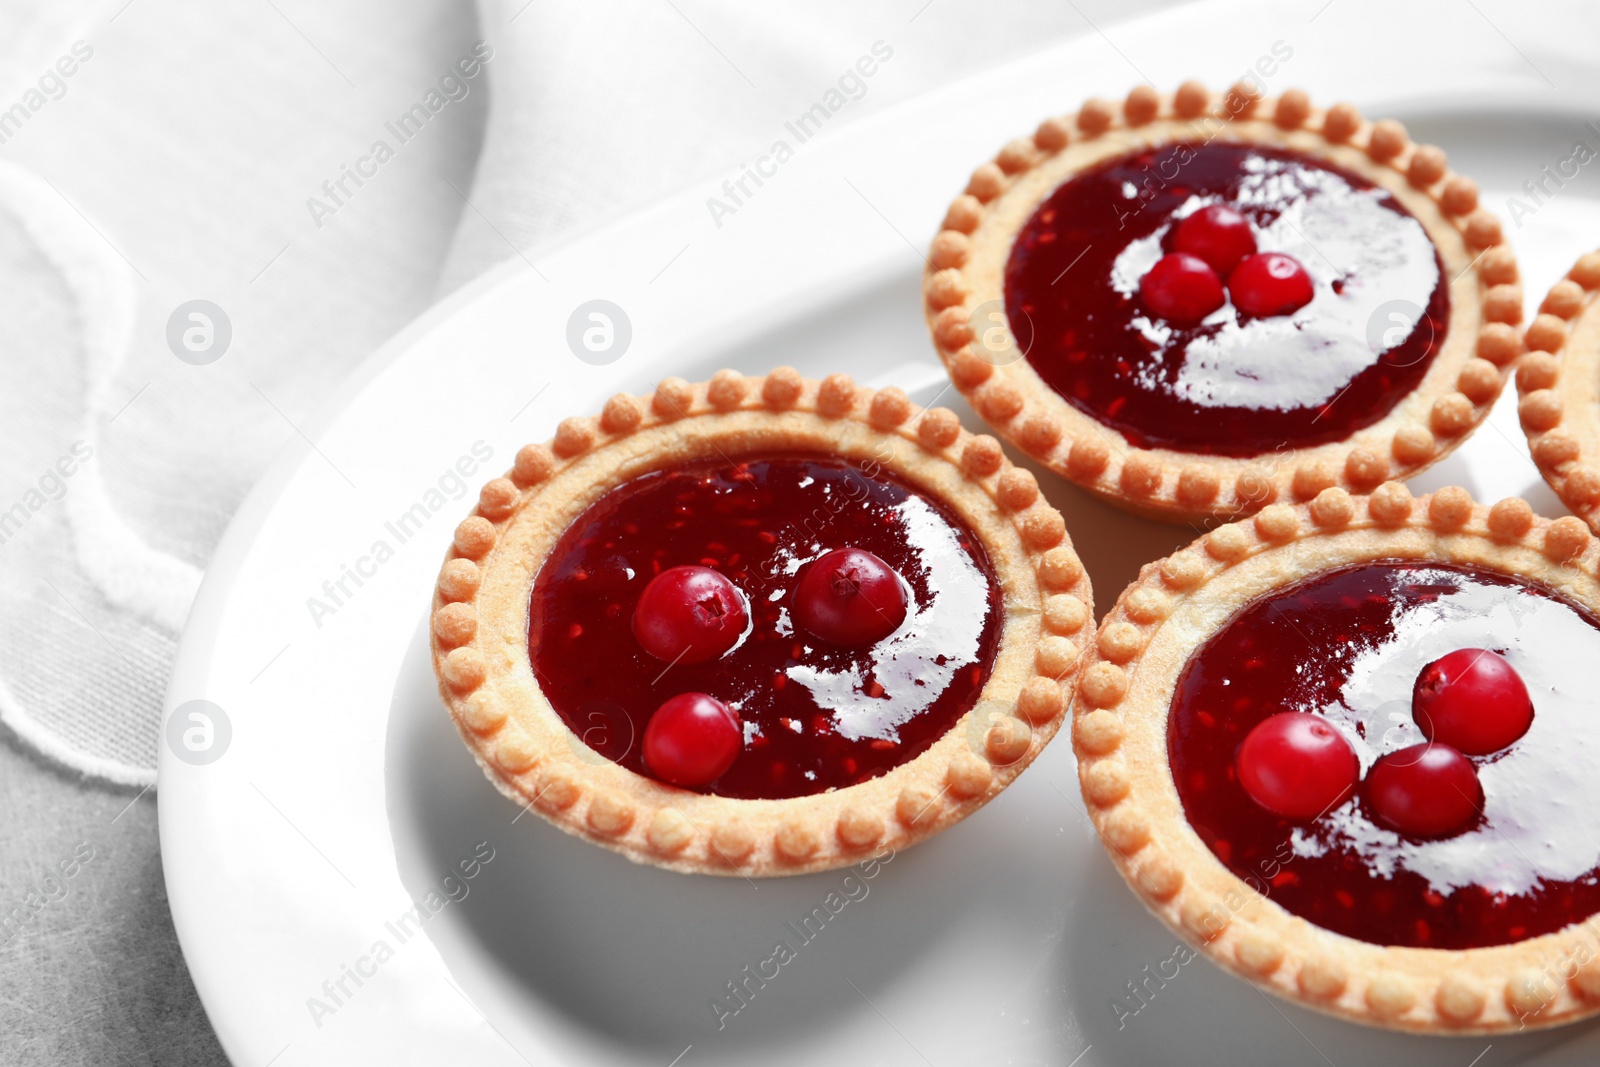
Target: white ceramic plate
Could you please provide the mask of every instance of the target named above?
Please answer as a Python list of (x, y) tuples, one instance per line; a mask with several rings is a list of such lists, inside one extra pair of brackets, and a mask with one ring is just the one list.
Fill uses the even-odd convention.
[[(1282, 40), (1294, 55), (1268, 82), (1400, 116), (1482, 182), (1492, 207), (1581, 139), (1600, 143), (1578, 102), (1595, 99), (1597, 14), (1463, 6), (1442, 13), (1338, 0), (1331, 6), (1229, 3), (1191, 7), (1035, 55), (808, 143), (719, 228), (704, 205), (721, 176), (649, 211), (495, 273), (426, 315), (371, 359), (355, 380), (273, 467), (229, 529), (192, 612), (168, 696), (169, 711), (198, 698), (222, 708), (232, 733), (219, 759), (196, 766), (163, 749), (159, 780), (162, 848), (173, 915), (195, 982), (225, 1048), (237, 1065), (333, 1063), (906, 1063), (1403, 1062), (1456, 1065), (1522, 1062), (1577, 1040), (1545, 1062), (1595, 1062), (1593, 1027), (1489, 1041), (1416, 1039), (1361, 1029), (1278, 1002), (1196, 960), (1128, 1017), (1112, 1006), (1176, 947), (1172, 934), (1145, 913), (1108, 864), (1081, 811), (1069, 745), (1060, 740), (1001, 798), (974, 818), (884, 866), (813, 939), (801, 945), (788, 928), (841, 884), (842, 872), (771, 881), (687, 877), (633, 865), (520, 814), (485, 782), (436, 701), (423, 626), (437, 564), (477, 485), (567, 414), (595, 411), (609, 393), (733, 365), (755, 373), (786, 361), (816, 376), (839, 369), (950, 402), (919, 318), (920, 252), (968, 171), (1007, 138), (1093, 94), (1116, 95), (1148, 74), (1165, 88), (1192, 74), (1223, 87)], [(1140, 565), (1189, 539), (1191, 530), (1139, 522), (1047, 477), (1106, 608)], [(1585, 172), (1511, 231), (1533, 304), (1579, 253), (1600, 243), (1600, 182)], [(1509, 395), (1488, 426), (1417, 488), (1460, 482), (1487, 499), (1525, 492), (1543, 512), (1560, 514), (1528, 459)], [(564, 337), (572, 310), (596, 297), (616, 302), (632, 321), (632, 344), (616, 363), (593, 367), (572, 356)], [(720, 1030), (711, 1006), (782, 938), (798, 951)], [(493, 454), (464, 492), (449, 473), (476, 448)]]

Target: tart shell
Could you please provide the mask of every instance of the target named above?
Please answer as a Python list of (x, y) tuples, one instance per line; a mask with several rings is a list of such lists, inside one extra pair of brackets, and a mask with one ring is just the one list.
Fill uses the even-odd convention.
[[(1319, 110), (1298, 90), (1265, 100), (1241, 85), (1218, 98), (1191, 81), (1169, 97), (1140, 86), (1120, 105), (1092, 99), (1074, 114), (1045, 120), (1032, 136), (1014, 140), (974, 172), (964, 192), (953, 202), (932, 245), (924, 278), (924, 314), (936, 348), (955, 385), (995, 431), (1063, 476), (1138, 515), (1169, 521), (1225, 519), (1252, 513), (1277, 500), (1308, 501), (1330, 486), (1364, 494), (1388, 479), (1405, 479), (1427, 468), (1459, 445), (1490, 411), (1521, 348), (1522, 295), (1517, 265), (1495, 216), (1479, 205), (1477, 185), (1451, 172), (1440, 148), (1413, 143), (1397, 121), (1368, 122), (1348, 103)], [(1423, 381), (1380, 420), (1340, 441), (1245, 459), (1132, 446), (1123, 435), (1069, 404), (1036, 373), (1016, 346), (1004, 321), (1004, 272), (1015, 237), (1041, 203), (1075, 172), (1151, 144), (1214, 140), (1288, 147), (1340, 165), (1391, 192), (1420, 221), (1435, 245), (1449, 281), (1450, 323)]]
[(1416, 949), (1376, 945), (1335, 934), (1281, 908), (1222, 864), (1189, 825), (1171, 772), (1167, 747), (1168, 718), (1177, 681), (1194, 651), (1251, 599), (1325, 570), (1376, 559), (1407, 558), (1453, 561), (1536, 579), (1592, 609), (1600, 609), (1600, 547), (1579, 519), (1543, 520), (1516, 497), (1485, 508), (1454, 486), (1418, 499), (1401, 483), (1386, 483), (1364, 499), (1333, 486), (1305, 505), (1273, 504), (1248, 520), (1223, 525), (1164, 560), (1147, 565), (1103, 620), (1080, 681), (1073, 735), (1086, 807), (1111, 860), (1150, 910), (1217, 964), (1286, 999), (1349, 1020), (1398, 1030), (1462, 1033), (1494, 1033), (1558, 1025), (1600, 1012), (1600, 916), (1516, 944), (1461, 950)]
[(1600, 532), (1600, 299), (1600, 251), (1583, 256), (1545, 298), (1539, 312), (1525, 332), (1527, 352), (1518, 365), (1519, 416), (1534, 459), (1544, 477), (1568, 508)]
[[(552, 442), (522, 448), (511, 471), (483, 486), (475, 513), (460, 524), (437, 583), (432, 610), (432, 653), (442, 697), (468, 748), (499, 791), (565, 831), (644, 863), (686, 872), (750, 876), (788, 875), (852, 864), (877, 851), (907, 847), (959, 821), (991, 800), (1024, 769), (1056, 733), (1064, 719), (1092, 617), (1091, 587), (1058, 512), (1045, 502), (1032, 475), (1008, 462), (995, 438), (967, 433), (949, 409), (920, 410), (895, 387), (871, 391), (839, 373), (817, 383), (783, 367), (760, 379), (723, 371), (701, 385), (668, 378), (649, 397), (613, 396), (599, 416), (562, 421)], [(589, 749), (552, 708), (538, 685), (528, 648), (528, 605), (533, 578), (564, 530), (609, 489), (647, 472), (704, 460), (787, 450), (820, 452), (880, 466), (961, 517), (991, 557), (1006, 613), (993, 669), (976, 705), (924, 753), (867, 782), (814, 795), (776, 800), (734, 799), (683, 790), (634, 773)]]

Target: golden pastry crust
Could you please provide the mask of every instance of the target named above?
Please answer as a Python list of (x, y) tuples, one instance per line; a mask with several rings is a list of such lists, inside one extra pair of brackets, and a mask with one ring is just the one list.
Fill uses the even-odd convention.
[(1451, 560), (1536, 579), (1593, 609), (1600, 608), (1600, 546), (1576, 517), (1545, 521), (1516, 497), (1485, 508), (1455, 486), (1415, 499), (1403, 484), (1390, 482), (1363, 498), (1333, 486), (1305, 505), (1273, 504), (1249, 519), (1221, 526), (1166, 559), (1145, 566), (1103, 621), (1081, 678), (1072, 732), (1087, 809), (1114, 864), (1152, 912), (1223, 967), (1286, 999), (1354, 1021), (1401, 1030), (1484, 1034), (1555, 1025), (1600, 1012), (1600, 917), (1515, 944), (1466, 950), (1433, 950), (1379, 946), (1338, 935), (1291, 914), (1224, 867), (1188, 824), (1166, 755), (1168, 718), (1177, 680), (1194, 651), (1249, 600), (1324, 570), (1384, 557)]
[(1564, 278), (1553, 286), (1524, 335), (1527, 352), (1518, 365), (1519, 416), (1534, 459), (1544, 477), (1565, 504), (1594, 529), (1600, 532), (1600, 299), (1600, 251), (1582, 256)]
[[(1521, 348), (1522, 299), (1518, 268), (1496, 217), (1479, 206), (1476, 184), (1450, 171), (1440, 148), (1412, 143), (1401, 125), (1388, 119), (1369, 124), (1347, 103), (1319, 110), (1298, 90), (1265, 100), (1238, 86), (1218, 99), (1194, 82), (1169, 97), (1140, 86), (1119, 106), (1093, 99), (1073, 115), (1045, 120), (1031, 138), (1015, 139), (975, 171), (964, 193), (953, 202), (933, 243), (924, 280), (925, 315), (936, 347), (956, 387), (1001, 435), (1063, 476), (1134, 513), (1169, 521), (1239, 517), (1280, 499), (1304, 501), (1333, 486), (1364, 494), (1385, 480), (1411, 477), (1449, 453), (1488, 415)], [(975, 344), (974, 319), (987, 331), (1002, 328), (1003, 275), (1014, 239), (1039, 204), (1076, 171), (1141, 147), (1181, 140), (1249, 142), (1289, 147), (1331, 161), (1389, 190), (1421, 223), (1435, 244), (1450, 284), (1451, 319), (1424, 380), (1380, 421), (1337, 442), (1245, 459), (1133, 447), (1117, 432), (1070, 405), (1044, 382), (1011, 343)]]
[[(1045, 502), (1032, 475), (1008, 462), (995, 438), (967, 433), (949, 409), (919, 409), (897, 388), (870, 390), (839, 373), (817, 383), (783, 367), (759, 379), (724, 370), (702, 385), (667, 378), (650, 397), (614, 396), (599, 416), (566, 419), (550, 443), (522, 448), (511, 471), (483, 486), (476, 512), (460, 524), (437, 584), (432, 613), (432, 651), (441, 694), (468, 747), (499, 790), (566, 831), (645, 863), (687, 872), (757, 876), (787, 875), (853, 864), (880, 848), (905, 848), (959, 821), (992, 799), (1031, 762), (1063, 722), (1092, 615), (1091, 587), (1058, 512)], [(1006, 615), (993, 670), (976, 706), (926, 752), (871, 781), (821, 794), (782, 800), (740, 800), (680, 790), (634, 773), (596, 753), (571, 732), (540, 691), (528, 651), (528, 593), (540, 566), (569, 524), (609, 489), (646, 472), (709, 459), (785, 449), (816, 451), (881, 466), (959, 515), (986, 548), (1000, 584)]]

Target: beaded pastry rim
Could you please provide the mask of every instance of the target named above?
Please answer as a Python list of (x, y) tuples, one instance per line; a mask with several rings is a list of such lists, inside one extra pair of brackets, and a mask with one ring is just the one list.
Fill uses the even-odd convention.
[[(1064, 718), (1081, 659), (1073, 636), (1086, 637), (1092, 620), (1091, 586), (1058, 512), (1043, 499), (1032, 474), (1009, 463), (995, 438), (966, 432), (949, 409), (920, 410), (898, 388), (868, 389), (837, 373), (817, 383), (781, 367), (760, 379), (725, 370), (700, 385), (669, 377), (649, 397), (613, 396), (599, 417), (568, 418), (549, 443), (522, 447), (510, 472), (485, 484), (474, 513), (459, 525), (436, 586), (431, 618), (432, 654), (443, 698), (468, 748), (501, 792), (564, 830), (642, 862), (686, 872), (755, 876), (788, 875), (852, 864), (879, 850), (905, 848), (965, 818), (1003, 790), (1053, 738)], [(599, 495), (641, 473), (699, 459), (778, 448), (808, 449), (873, 460), (959, 514), (990, 553), (1007, 611), (993, 669), (976, 705), (924, 753), (868, 782), (809, 796), (776, 800), (741, 800), (681, 790), (632, 772), (593, 751), (568, 729), (538, 688), (527, 645), (528, 589), (561, 532)]]
[[(1216, 98), (1197, 82), (1187, 82), (1169, 97), (1141, 85), (1119, 106), (1093, 98), (1074, 114), (1045, 120), (1032, 136), (1013, 140), (974, 172), (962, 195), (953, 202), (932, 245), (924, 278), (924, 312), (935, 346), (955, 386), (998, 433), (1059, 474), (1130, 511), (1161, 520), (1227, 519), (1249, 514), (1280, 498), (1305, 502), (1331, 486), (1365, 494), (1385, 480), (1409, 478), (1457, 448), (1491, 410), (1521, 349), (1522, 294), (1518, 268), (1495, 215), (1479, 206), (1477, 184), (1450, 171), (1442, 149), (1412, 143), (1400, 122), (1367, 122), (1349, 103), (1318, 110), (1299, 89), (1270, 100), (1243, 84)], [(1072, 174), (1092, 163), (1144, 145), (1194, 139), (1277, 144), (1318, 155), (1363, 175), (1395, 194), (1424, 225), (1451, 277), (1451, 324), (1423, 381), (1379, 421), (1338, 442), (1284, 451), (1271, 457), (1232, 458), (1132, 446), (1117, 432), (1070, 405), (1042, 380), (1011, 343), (993, 357), (974, 341), (973, 315), (1004, 305), (1003, 274), (1014, 238), (1039, 204)]]
[(1600, 299), (1600, 251), (1581, 256), (1565, 277), (1553, 286), (1524, 334), (1527, 351), (1516, 368), (1520, 420), (1533, 457), (1543, 477), (1569, 509), (1600, 533)]
[(1250, 599), (1325, 570), (1378, 558), (1453, 559), (1535, 579), (1600, 608), (1600, 547), (1583, 521), (1570, 516), (1553, 521), (1535, 517), (1527, 502), (1514, 497), (1483, 508), (1457, 486), (1415, 499), (1403, 484), (1390, 481), (1365, 498), (1336, 487), (1323, 490), (1308, 505), (1272, 504), (1251, 518), (1221, 526), (1167, 558), (1145, 566), (1102, 622), (1080, 679), (1072, 733), (1086, 807), (1111, 860), (1150, 910), (1219, 965), (1286, 999), (1346, 1019), (1396, 1030), (1488, 1034), (1567, 1023), (1600, 1011), (1600, 916), (1516, 944), (1461, 950), (1420, 949), (1375, 945), (1333, 933), (1286, 911), (1221, 864), (1186, 820), (1167, 756), (1167, 727), (1176, 681), (1196, 648)]

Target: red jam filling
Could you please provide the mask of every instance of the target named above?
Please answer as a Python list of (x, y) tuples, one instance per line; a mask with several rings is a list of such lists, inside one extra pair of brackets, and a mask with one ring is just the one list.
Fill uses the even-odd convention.
[[(993, 665), (1003, 621), (999, 586), (983, 547), (957, 517), (869, 462), (858, 465), (820, 456), (783, 455), (690, 466), (641, 476), (606, 493), (566, 531), (535, 579), (530, 600), (529, 648), (542, 691), (573, 732), (596, 752), (636, 772), (733, 798), (787, 798), (853, 785), (874, 778), (924, 752), (974, 705)], [(643, 649), (635, 636), (635, 608), (655, 575), (677, 566), (707, 567), (729, 580), (749, 607), (747, 629), (729, 650), (704, 662), (669, 662)], [(645, 733), (657, 709), (685, 693), (701, 694), (730, 708), (743, 730), (739, 751), (713, 781), (699, 780), (719, 768), (720, 752), (702, 755), (693, 746), (719, 747), (722, 727), (708, 711)], [(826, 640), (796, 623), (797, 597), (816, 563), (825, 579), (812, 624), (830, 630)], [(860, 615), (862, 596), (883, 609)], [(849, 547), (876, 560), (834, 554)]]
[[(1446, 327), (1450, 300), (1436, 250), (1423, 227), (1392, 194), (1351, 172), (1295, 151), (1217, 142), (1155, 147), (1104, 162), (1065, 181), (1035, 212), (1014, 241), (1004, 280), (1010, 330), (1040, 376), (1070, 403), (1140, 446), (1245, 457), (1342, 439), (1382, 418), (1423, 379)], [(1152, 284), (1141, 284), (1159, 261), (1175, 252), (1205, 261), (1217, 271), (1213, 282), (1166, 265)], [(1184, 230), (1183, 222), (1218, 204), (1227, 207)], [(1230, 298), (1220, 301), (1215, 282), (1227, 282)], [(1250, 224), (1248, 235), (1234, 225), (1235, 212)]]
[[(1592, 703), (1592, 663), (1600, 651), (1600, 619), (1542, 585), (1471, 567), (1391, 559), (1329, 572), (1250, 602), (1193, 655), (1175, 690), (1169, 723), (1169, 757), (1189, 824), (1232, 872), (1287, 910), (1336, 933), (1380, 945), (1456, 949), (1508, 944), (1561, 929), (1600, 912), (1600, 809), (1588, 801), (1600, 760), (1600, 714)], [(1343, 802), (1314, 818), (1282, 818), (1252, 799), (1240, 777), (1240, 747), (1258, 724), (1287, 711), (1313, 714), (1341, 733), (1359, 759), (1361, 783)], [(1531, 696), (1532, 719), (1508, 712), (1523, 731), (1490, 755), (1464, 755), (1438, 741), (1429, 746), (1412, 701), (1429, 667), (1461, 649), (1486, 650), (1504, 659)], [(1503, 698), (1517, 688), (1495, 682), (1486, 708), (1507, 712)]]

